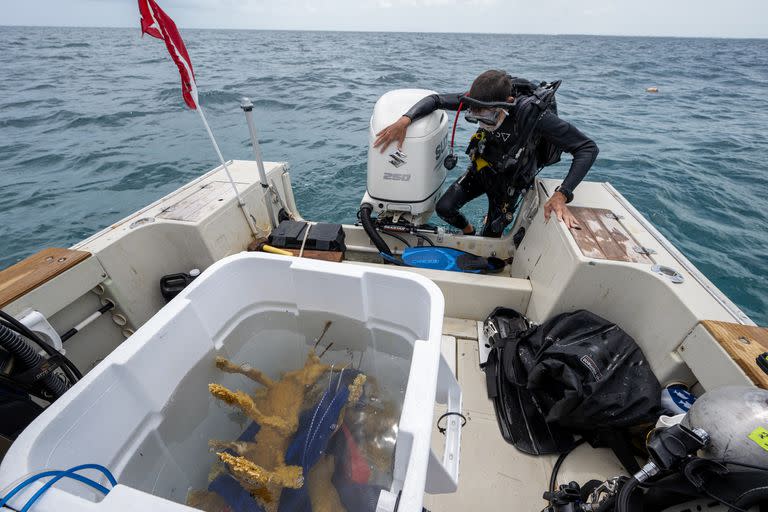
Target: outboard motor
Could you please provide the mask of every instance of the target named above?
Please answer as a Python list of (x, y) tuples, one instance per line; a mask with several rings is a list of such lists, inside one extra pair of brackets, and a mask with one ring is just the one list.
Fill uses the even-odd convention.
[(434, 211), (447, 173), (442, 163), (448, 150), (448, 117), (444, 110), (438, 110), (429, 115), (415, 121), (409, 126), (403, 146), (399, 151), (393, 143), (382, 154), (379, 148), (373, 148), (376, 134), (394, 122), (418, 101), (435, 92), (422, 89), (402, 89), (387, 92), (375, 104), (369, 127), (367, 190), (361, 204), (361, 213), (367, 204), (376, 213), (379, 219), (416, 226), (426, 223)]

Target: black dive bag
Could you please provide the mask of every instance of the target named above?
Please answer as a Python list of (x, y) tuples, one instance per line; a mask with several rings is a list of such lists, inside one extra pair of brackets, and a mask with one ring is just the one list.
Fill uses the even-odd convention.
[(572, 446), (575, 435), (583, 435), (594, 445), (610, 446), (618, 454), (616, 432), (655, 421), (662, 412), (660, 405), (661, 388), (641, 350), (630, 336), (614, 324), (586, 310), (561, 314), (538, 326), (532, 326), (519, 312), (497, 307), (486, 320), (485, 327), (492, 349), (485, 367), (489, 399), (493, 400), (499, 427), (504, 438), (523, 452), (535, 455), (564, 452)]

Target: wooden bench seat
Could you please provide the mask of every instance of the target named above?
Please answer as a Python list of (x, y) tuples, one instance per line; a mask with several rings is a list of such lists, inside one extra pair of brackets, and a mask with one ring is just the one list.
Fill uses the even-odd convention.
[(704, 327), (755, 384), (755, 385), (764, 389), (768, 389), (768, 376), (756, 363), (756, 358), (768, 350), (768, 329), (763, 327), (744, 325), (720, 321), (707, 320), (700, 322)]
[(0, 308), (4, 307), (91, 256), (89, 252), (60, 248), (47, 248), (5, 269), (0, 272)]

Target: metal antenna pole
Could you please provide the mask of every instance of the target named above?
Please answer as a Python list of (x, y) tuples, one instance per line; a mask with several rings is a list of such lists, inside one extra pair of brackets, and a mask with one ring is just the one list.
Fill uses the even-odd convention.
[[(258, 237), (260, 232), (256, 226), (253, 219), (246, 209), (246, 204), (242, 198), (229, 171), (229, 169), (206, 119), (202, 109), (198, 101), (194, 101), (197, 103), (197, 110), (204, 125), (227, 177), (232, 187), (239, 206), (243, 213), (253, 236)], [(197, 94), (195, 94), (195, 98), (197, 98)]]
[(265, 194), (264, 198), (270, 221), (273, 228), (277, 226), (277, 219), (274, 212), (273, 203), (270, 193), (270, 188), (265, 171), (262, 154), (253, 117), (253, 104), (249, 98), (243, 97), (241, 103), (241, 107), (245, 114), (248, 126), (254, 154), (258, 169), (260, 182)]

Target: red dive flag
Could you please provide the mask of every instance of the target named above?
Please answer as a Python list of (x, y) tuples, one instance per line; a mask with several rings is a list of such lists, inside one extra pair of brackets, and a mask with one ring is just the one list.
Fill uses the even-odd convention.
[(182, 92), (185, 103), (192, 109), (197, 109), (198, 97), (192, 64), (183, 41), (174, 22), (157, 4), (154, 0), (137, 0), (141, 17), (141, 25), (142, 33), (163, 40), (171, 56), (178, 68), (181, 76)]

